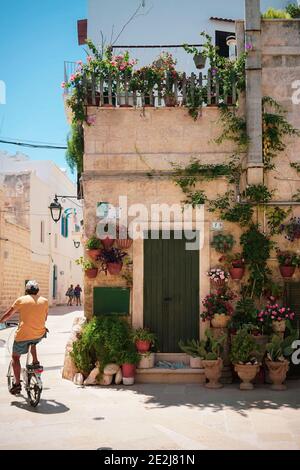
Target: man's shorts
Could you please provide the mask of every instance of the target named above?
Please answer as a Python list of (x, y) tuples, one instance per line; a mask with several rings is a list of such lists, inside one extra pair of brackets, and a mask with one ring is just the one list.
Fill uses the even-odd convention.
[(42, 338), (32, 340), (20, 341), (14, 341), (13, 348), (13, 353), (19, 355), (23, 355), (28, 353), (30, 344), (31, 345), (37, 345), (41, 340), (45, 338), (45, 334)]

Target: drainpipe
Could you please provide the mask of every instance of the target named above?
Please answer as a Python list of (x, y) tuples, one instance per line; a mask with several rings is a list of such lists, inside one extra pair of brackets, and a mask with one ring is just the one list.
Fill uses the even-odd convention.
[(262, 64), (261, 37), (261, 19), (260, 0), (245, 0), (245, 41), (248, 54), (246, 62), (246, 109), (247, 131), (249, 138), (249, 142), (247, 160), (247, 183), (250, 185), (263, 183), (264, 179), (263, 164), (262, 141)]

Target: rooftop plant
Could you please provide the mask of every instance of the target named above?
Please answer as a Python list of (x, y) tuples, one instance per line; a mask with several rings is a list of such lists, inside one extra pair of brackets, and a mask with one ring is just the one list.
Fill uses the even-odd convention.
[(290, 19), (292, 18), (291, 14), (284, 10), (277, 9), (270, 7), (266, 12), (262, 14), (262, 17), (265, 19)]

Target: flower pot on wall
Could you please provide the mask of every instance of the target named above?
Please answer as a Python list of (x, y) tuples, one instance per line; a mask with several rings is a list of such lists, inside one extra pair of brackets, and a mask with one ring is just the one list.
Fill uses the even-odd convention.
[(98, 273), (98, 268), (93, 268), (85, 270), (85, 272), (86, 276), (90, 279), (95, 279), (97, 277)]
[(267, 366), (269, 371), (269, 375), (272, 382), (271, 389), (277, 391), (282, 391), (287, 389), (286, 385), (284, 385), (289, 367), (289, 363), (287, 360), (280, 362), (265, 361)]
[(279, 269), (281, 274), (284, 279), (289, 279), (293, 277), (295, 273), (296, 269), (296, 267), (290, 266), (280, 266)]
[(101, 251), (103, 250), (99, 249), (90, 249), (92, 250), (87, 250), (87, 253), (90, 258), (94, 260), (98, 260), (96, 259), (101, 255)]
[(286, 321), (284, 320), (280, 321), (273, 321), (272, 324), (272, 328), (275, 333), (284, 333), (286, 330)]
[(230, 316), (223, 314), (219, 314), (221, 315), (215, 314), (211, 321), (211, 326), (214, 328), (227, 328), (231, 318)]
[(128, 249), (132, 246), (133, 242), (133, 240), (129, 238), (130, 239), (118, 239), (116, 240), (116, 244), (119, 249)]
[(102, 238), (101, 242), (105, 250), (106, 250), (110, 249), (113, 245), (115, 241), (115, 240), (109, 237), (107, 237), (103, 239)]
[(244, 276), (245, 272), (245, 268), (239, 268), (233, 267), (229, 270), (231, 278), (234, 280), (241, 280)]
[(107, 263), (107, 269), (109, 273), (109, 274), (113, 275), (117, 275), (121, 272), (123, 267), (123, 263)]

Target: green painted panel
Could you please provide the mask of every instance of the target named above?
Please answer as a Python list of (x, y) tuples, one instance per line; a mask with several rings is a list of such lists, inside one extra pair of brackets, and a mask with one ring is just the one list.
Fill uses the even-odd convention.
[(122, 315), (129, 315), (130, 311), (130, 288), (115, 288), (99, 287), (95, 287), (93, 294), (93, 307), (94, 315), (109, 315), (113, 314)]
[(172, 232), (170, 240), (156, 239), (149, 239), (144, 241), (144, 326), (151, 329), (158, 336), (158, 347), (160, 352), (180, 352), (177, 342), (199, 337), (199, 251), (186, 251), (186, 239), (176, 239), (175, 232)]

